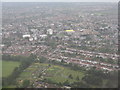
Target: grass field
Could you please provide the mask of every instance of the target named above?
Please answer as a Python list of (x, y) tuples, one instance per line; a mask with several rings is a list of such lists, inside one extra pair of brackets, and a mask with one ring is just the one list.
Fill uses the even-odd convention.
[(2, 77), (6, 77), (10, 75), (13, 71), (14, 69), (20, 65), (20, 62), (8, 61), (2, 61)]
[[(72, 70), (69, 68), (57, 65), (50, 65), (49, 67), (49, 64), (39, 63), (34, 63), (23, 72), (22, 72), (20, 76), (17, 80), (19, 83), (20, 85), (20, 82), (26, 79), (31, 80), (29, 81), (33, 82), (37, 80), (40, 81), (46, 79), (48, 81), (50, 81), (56, 83), (64, 83), (67, 79), (69, 83), (71, 83), (79, 80), (76, 79), (78, 76), (80, 81), (81, 79), (84, 75), (84, 73), (85, 72)], [(73, 78), (71, 78), (73, 79), (69, 78), (70, 73), (71, 74)]]
[[(55, 83), (64, 83), (67, 79), (69, 83), (74, 83), (72, 82), (78, 81), (77, 78), (78, 76), (80, 81), (81, 79), (84, 75), (84, 73), (79, 71), (72, 70), (69, 68), (64, 67), (60, 66), (53, 65), (48, 69), (47, 69), (45, 77), (47, 79), (50, 81), (54, 82)], [(69, 78), (69, 75), (72, 75), (72, 78)]]
[(17, 87), (14, 85), (8, 85), (10, 86), (6, 86), (2, 88), (12, 88), (12, 90), (16, 90), (15, 89), (13, 89)]

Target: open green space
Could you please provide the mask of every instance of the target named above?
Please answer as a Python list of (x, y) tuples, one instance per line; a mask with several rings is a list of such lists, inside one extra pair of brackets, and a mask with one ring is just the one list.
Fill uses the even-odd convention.
[(21, 62), (13, 61), (2, 61), (2, 77), (8, 77), (13, 71), (16, 67), (19, 67), (20, 63)]
[(47, 66), (48, 68), (48, 64), (32, 63), (34, 64), (31, 65), (20, 74), (19, 78), (17, 78), (17, 81), (20, 86), (21, 86), (23, 81), (26, 80), (26, 79), (32, 81), (30, 82), (34, 82), (34, 81), (39, 79), (39, 75), (41, 74), (44, 69), (46, 69)]
[(13, 89), (17, 87), (14, 85), (8, 85), (10, 86), (6, 86), (2, 88), (12, 88), (12, 90), (15, 90)]
[[(84, 73), (80, 71), (70, 70), (72, 69), (60, 66), (55, 65), (51, 65), (51, 67), (47, 69), (45, 73), (46, 73), (45, 78), (49, 81), (51, 81), (55, 83), (63, 83), (68, 80), (69, 83), (73, 83), (73, 82), (81, 80), (81, 79), (84, 75)], [(79, 77), (79, 80), (76, 78)]]
[(24, 80), (26, 80), (26, 79), (31, 81), (32, 83), (36, 81), (42, 81), (47, 82), (51, 83), (50, 82), (58, 84), (61, 83), (63, 84), (65, 81), (69, 81), (67, 82), (72, 83), (76, 81), (80, 81), (83, 76), (84, 76), (84, 72), (80, 71), (71, 70), (70, 68), (57, 65), (51, 65), (43, 63), (34, 63), (26, 69), (20, 74), (19, 78), (17, 78), (17, 82), (21, 85)]

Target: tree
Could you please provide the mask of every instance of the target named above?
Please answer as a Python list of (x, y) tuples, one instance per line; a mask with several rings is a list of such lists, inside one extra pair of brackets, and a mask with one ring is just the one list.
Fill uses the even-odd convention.
[(67, 80), (63, 83), (65, 85), (69, 85), (69, 81)]
[(80, 81), (79, 76), (77, 76), (76, 79), (77, 80), (79, 81), (79, 79)]
[(63, 59), (62, 58), (61, 63), (65, 63)]
[(73, 79), (73, 75), (72, 77), (71, 73), (68, 77), (71, 79)]
[(41, 58), (40, 56), (40, 63), (43, 63), (47, 61), (47, 58), (46, 58), (42, 56)]
[(76, 82), (72, 83), (71, 87), (72, 86), (74, 88), (89, 88), (91, 87), (87, 84), (81, 81), (82, 82)]
[(101, 85), (102, 83), (102, 79), (99, 77), (91, 75), (86, 75), (81, 79), (84, 81), (89, 84), (94, 85)]
[(48, 67), (51, 67), (51, 64), (49, 64)]
[(22, 86), (25, 88), (29, 86), (30, 85), (30, 81), (28, 80), (24, 80)]

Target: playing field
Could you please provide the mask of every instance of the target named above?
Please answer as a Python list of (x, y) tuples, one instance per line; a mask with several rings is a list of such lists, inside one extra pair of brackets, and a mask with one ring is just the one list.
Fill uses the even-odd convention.
[(12, 61), (2, 61), (2, 77), (6, 77), (10, 75), (13, 71), (14, 69), (20, 65), (20, 62)]
[[(76, 78), (78, 77), (80, 81), (81, 79), (84, 75), (84, 73), (79, 71), (72, 70), (69, 68), (64, 67), (55, 65), (53, 65), (47, 69), (45, 73), (45, 78), (49, 81), (51, 81), (55, 83), (64, 83), (66, 81), (70, 82), (68, 83), (72, 83), (79, 80)], [(72, 75), (71, 76), (71, 77), (68, 76)]]
[[(24, 79), (29, 79), (29, 80), (34, 82), (34, 81), (38, 80), (39, 81), (43, 80), (42, 81), (44, 80), (56, 83), (64, 83), (67, 79), (69, 83), (72, 83), (76, 81), (82, 80), (80, 79), (84, 76), (84, 72), (80, 71), (71, 70), (70, 68), (65, 67), (57, 65), (50, 65), (49, 67), (49, 64), (39, 63), (34, 63), (23, 72), (22, 72), (20, 76), (17, 80), (18, 82), (21, 81), (26, 80)], [(71, 79), (70, 77), (71, 74)], [(79, 80), (78, 79), (79, 77)]]

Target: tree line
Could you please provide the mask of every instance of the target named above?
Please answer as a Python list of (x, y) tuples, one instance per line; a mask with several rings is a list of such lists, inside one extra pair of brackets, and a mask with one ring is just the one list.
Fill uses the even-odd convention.
[(20, 61), (21, 62), (20, 66), (15, 68), (11, 75), (7, 77), (3, 77), (2, 80), (2, 85), (3, 87), (6, 86), (13, 84), (16, 85), (16, 78), (19, 77), (19, 76), (23, 71), (24, 70), (32, 64), (36, 58), (36, 56), (32, 54), (28, 57), (22, 56), (16, 56), (6, 55), (2, 55), (2, 59), (8, 61)]

